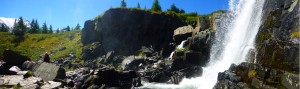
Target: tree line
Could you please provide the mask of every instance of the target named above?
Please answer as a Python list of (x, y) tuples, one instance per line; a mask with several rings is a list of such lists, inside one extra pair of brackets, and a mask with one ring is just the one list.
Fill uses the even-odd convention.
[[(154, 0), (153, 4), (150, 10), (156, 12), (162, 12), (162, 10), (158, 0)], [(184, 13), (186, 12), (182, 9), (178, 9), (180, 8), (176, 7), (174, 3), (169, 7), (171, 8), (166, 10), (168, 11), (171, 11), (177, 13)], [(122, 0), (121, 3), (120, 7), (122, 8), (126, 8), (127, 6), (126, 2), (124, 1), (126, 0)], [(136, 8), (140, 8), (139, 9), (141, 8), (139, 3), (138, 2)], [(147, 7), (143, 8), (146, 9), (146, 8)]]
[[(22, 17), (19, 17), (19, 21), (15, 20), (14, 26), (12, 28), (12, 33), (17, 36), (23, 36), (26, 34), (24, 33), (37, 34), (50, 34), (54, 33), (54, 31), (52, 25), (49, 26), (49, 29), (45, 21), (42, 26), (41, 28), (37, 20), (38, 19), (33, 19), (30, 24), (30, 27), (28, 27), (26, 26)], [(7, 25), (1, 24), (0, 27), (1, 25), (0, 30), (0, 32), (9, 32), (9, 27), (5, 26)], [(65, 29), (65, 31), (77, 30), (81, 30), (80, 26), (78, 23), (77, 25), (73, 30), (73, 28), (71, 29), (68, 25)], [(60, 32), (58, 28), (57, 29), (55, 33), (59, 33)]]

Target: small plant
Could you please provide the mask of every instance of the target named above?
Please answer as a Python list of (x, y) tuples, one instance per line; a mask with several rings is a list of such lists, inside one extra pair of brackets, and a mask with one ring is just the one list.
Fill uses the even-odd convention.
[(256, 73), (257, 73), (256, 70), (252, 70), (248, 71), (248, 77), (250, 78), (255, 77)]
[(137, 56), (141, 56), (144, 55), (144, 50), (141, 50), (138, 54)]
[(21, 89), (21, 86), (18, 82), (18, 84), (13, 86), (13, 89)]
[(297, 31), (292, 33), (291, 34), (290, 36), (291, 38), (298, 37), (300, 38), (300, 31)]

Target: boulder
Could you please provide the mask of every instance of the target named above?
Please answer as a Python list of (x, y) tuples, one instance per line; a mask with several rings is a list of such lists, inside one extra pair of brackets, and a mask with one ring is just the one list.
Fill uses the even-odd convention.
[(47, 83), (40, 88), (42, 89), (57, 89), (61, 87), (62, 87), (62, 83), (61, 82), (47, 81), (49, 82), (45, 82)]
[(201, 66), (205, 66), (209, 59), (208, 60), (208, 55), (206, 55), (200, 52), (190, 50), (190, 51), (185, 52), (184, 59), (186, 61), (192, 64)]
[(181, 41), (182, 43), (182, 41), (187, 39), (187, 38), (192, 36), (192, 34), (198, 32), (191, 26), (182, 26), (184, 27), (180, 27), (175, 30), (174, 29), (174, 34), (173, 38), (176, 44), (180, 44)]
[(4, 62), (8, 65), (15, 66), (19, 66), (17, 67), (21, 68), (23, 63), (28, 60), (30, 60), (28, 57), (21, 55), (18, 53), (11, 50), (5, 50), (3, 53), (4, 58), (3, 59)]
[(140, 77), (139, 76), (137, 73), (138, 72), (132, 71), (124, 71), (120, 72), (115, 70), (116, 69), (110, 68), (100, 68), (102, 69), (98, 69), (97, 74), (96, 72), (97, 77), (95, 81), (97, 83), (103, 84), (107, 85), (111, 87), (124, 87), (129, 85), (129, 87), (133, 87), (130, 85), (137, 85), (134, 87), (140, 86), (141, 84), (141, 80), (139, 79), (135, 79)]
[(299, 89), (300, 87), (299, 82), (300, 84), (299, 78), (300, 80), (299, 75), (300, 74), (296, 74), (286, 73), (282, 75), (281, 78), (281, 84), (287, 88), (288, 89)]
[(188, 39), (189, 44), (190, 48), (190, 50), (193, 50), (201, 52), (206, 55), (209, 55), (211, 43), (212, 43), (211, 34), (211, 32), (207, 30), (206, 31), (202, 31), (200, 32), (194, 36)]
[(4, 85), (8, 86), (17, 85), (19, 83), (21, 83), (19, 82), (24, 80), (23, 77), (24, 79), (23, 75), (6, 75), (4, 76), (0, 76), (0, 85)]
[(93, 20), (89, 20), (85, 22), (85, 25), (82, 31), (82, 41), (84, 46), (90, 44), (94, 42), (99, 42), (103, 48), (99, 54), (99, 56), (104, 55), (108, 52), (113, 51), (115, 52), (115, 55), (123, 55), (127, 56), (133, 54), (137, 51), (143, 46), (149, 47), (152, 46), (155, 51), (159, 51), (163, 50), (162, 55), (167, 56), (170, 54), (174, 47), (168, 44), (173, 43), (173, 37), (174, 29), (178, 28), (178, 27), (186, 25), (186, 23), (182, 21), (175, 15), (168, 15), (164, 13), (152, 13), (147, 11), (139, 10), (133, 10), (121, 8), (113, 8), (115, 9), (110, 9), (103, 14), (103, 16), (100, 16)]
[[(20, 81), (20, 83), (19, 83), (22, 87), (22, 88), (26, 87), (24, 88), (29, 89), (31, 88), (32, 89), (32, 88), (36, 89), (38, 87), (37, 85), (42, 83), (42, 79), (37, 77), (28, 77), (30, 78), (26, 78), (25, 80)], [(36, 88), (34, 88), (35, 86)]]
[(59, 67), (60, 66), (56, 66), (55, 64), (46, 63), (44, 62), (40, 64), (39, 64), (34, 67), (32, 71), (33, 71), (33, 74), (38, 77), (41, 77), (44, 81), (48, 81), (59, 80), (57, 81), (63, 80), (66, 76), (65, 71), (64, 69)]

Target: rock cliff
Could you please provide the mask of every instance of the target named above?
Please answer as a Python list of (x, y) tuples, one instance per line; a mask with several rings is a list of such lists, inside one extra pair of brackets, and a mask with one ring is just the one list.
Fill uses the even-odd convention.
[(228, 70), (219, 73), (218, 77), (218, 81), (214, 88), (216, 89), (223, 88), (245, 89), (249, 88), (264, 89), (277, 89), (275, 88), (284, 89), (299, 89), (299, 45), (300, 41), (299, 39), (300, 27), (299, 18), (300, 14), (299, 5), (299, 0), (266, 0), (264, 6), (263, 12), (262, 23), (259, 29), (256, 39), (256, 58), (253, 60), (248, 60), (248, 62), (245, 62), (238, 65), (233, 64)]
[(114, 8), (116, 9), (111, 9), (107, 11), (101, 16), (93, 20), (86, 21), (84, 27), (82, 31), (82, 41), (83, 45), (87, 45), (96, 42), (100, 42), (101, 46), (101, 52), (97, 54), (103, 55), (110, 51), (114, 51), (114, 54), (119, 55), (128, 55), (133, 54), (143, 46), (149, 47), (152, 46), (155, 51), (163, 51), (162, 54), (164, 55), (169, 54), (173, 49), (172, 45), (169, 44), (173, 42), (173, 34), (175, 29), (186, 24), (177, 18), (177, 16), (167, 15), (163, 13), (156, 13), (140, 10), (136, 10), (120, 8)]

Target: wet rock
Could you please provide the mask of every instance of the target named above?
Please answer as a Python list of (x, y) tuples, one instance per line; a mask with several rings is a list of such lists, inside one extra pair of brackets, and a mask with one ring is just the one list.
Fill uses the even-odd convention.
[(201, 52), (206, 55), (207, 54), (209, 54), (210, 47), (212, 39), (211, 38), (211, 32), (207, 30), (206, 31), (202, 31), (197, 34), (194, 36), (188, 39), (188, 41), (190, 45), (190, 50), (193, 50)]
[(251, 84), (253, 87), (257, 89), (262, 87), (263, 85), (263, 81), (260, 80), (256, 78), (252, 78), (251, 80)]
[(206, 64), (208, 61), (209, 60), (207, 55), (204, 54), (200, 52), (190, 50), (190, 51), (185, 52), (184, 59), (186, 61), (192, 64), (202, 66), (206, 65)]
[(299, 79), (299, 75), (289, 73), (285, 73), (283, 76), (282, 74), (281, 81), (282, 79), (281, 84), (283, 84), (283, 86), (284, 86), (288, 89), (299, 89), (300, 87), (299, 82), (300, 84)]
[(121, 72), (117, 71), (112, 68), (102, 68), (98, 70), (96, 75), (97, 75), (99, 80), (98, 81), (97, 79), (98, 83), (107, 85), (113, 87), (123, 87), (127, 85), (127, 84), (131, 84), (130, 85), (134, 82), (136, 83), (137, 82), (141, 82), (140, 80), (136, 81), (134, 81), (134, 79), (139, 77), (139, 75), (134, 71), (125, 71)]
[(218, 75), (218, 80), (225, 80), (226, 79), (232, 82), (237, 83), (241, 81), (241, 77), (240, 77), (235, 74), (228, 71), (224, 71), (226, 72), (220, 72)]
[(149, 82), (151, 82), (164, 83), (170, 80), (171, 79), (170, 75), (172, 75), (166, 71), (154, 71), (156, 72), (152, 72), (151, 77), (150, 75)]

